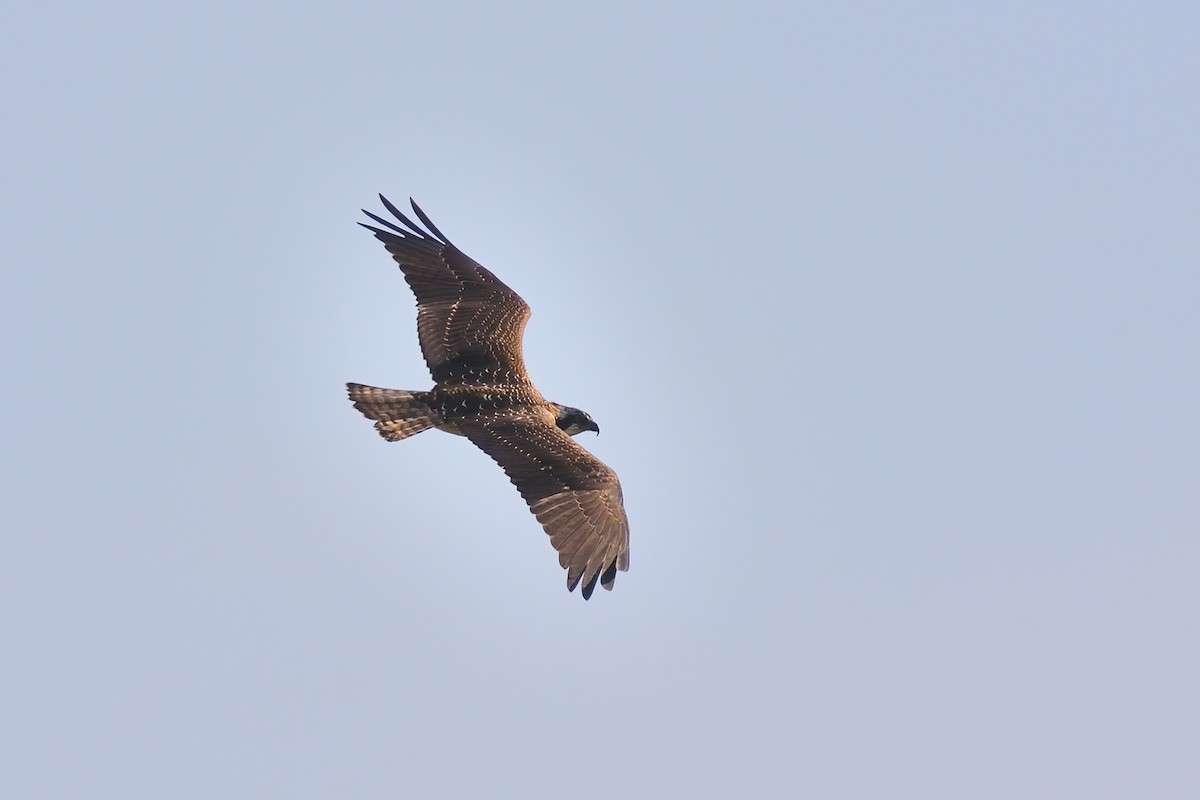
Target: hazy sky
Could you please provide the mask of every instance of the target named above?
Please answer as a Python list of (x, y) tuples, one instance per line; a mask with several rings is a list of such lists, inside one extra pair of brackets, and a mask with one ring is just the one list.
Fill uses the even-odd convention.
[[(705, 10), (692, 3), (343, 3), (311, 8), (240, 2), (8, 4), (0, 13), (3, 287), (0, 297), (7, 433), (0, 469), (0, 796), (7, 798), (862, 798), (1196, 798), (1200, 791), (1200, 56), (1196, 3), (740, 3)], [(431, 384), (416, 343), (412, 296), (384, 249), (355, 223), (380, 193), (417, 199), (446, 234), (522, 294), (533, 308), (525, 356), (546, 395), (591, 412), (604, 431), (582, 442), (621, 474), (632, 531), (632, 570), (587, 603), (567, 591), (548, 540), (500, 470), (466, 441), (435, 432), (388, 445), (344, 399), (345, 380), (421, 390)]]

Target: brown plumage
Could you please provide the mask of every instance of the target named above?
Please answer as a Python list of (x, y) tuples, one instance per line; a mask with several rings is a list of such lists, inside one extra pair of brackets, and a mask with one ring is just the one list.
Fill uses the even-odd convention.
[(404, 227), (364, 210), (381, 228), (360, 222), (380, 240), (398, 263), (417, 300), (417, 327), (420, 346), (436, 385), (427, 393), (347, 384), (350, 399), (386, 440), (396, 441), (434, 427), (466, 436), (503, 468), (546, 531), (566, 572), (569, 592), (582, 583), (582, 596), (589, 599), (597, 583), (611, 590), (617, 570), (629, 569), (628, 523), (616, 474), (570, 437), (585, 430), (600, 431), (590, 416), (578, 409), (547, 401), (530, 381), (522, 356), (522, 337), (531, 310), (522, 298), (485, 268), (454, 247), (413, 201), (411, 207), (425, 228), (418, 226), (381, 195), (384, 206)]

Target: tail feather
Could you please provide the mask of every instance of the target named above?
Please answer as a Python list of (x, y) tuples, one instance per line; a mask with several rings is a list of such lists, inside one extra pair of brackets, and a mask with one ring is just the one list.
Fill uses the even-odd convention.
[(375, 387), (354, 383), (347, 383), (348, 396), (357, 409), (368, 418), (376, 421), (375, 426), (381, 436), (390, 441), (397, 441), (436, 426), (442, 421), (424, 400), (427, 393)]

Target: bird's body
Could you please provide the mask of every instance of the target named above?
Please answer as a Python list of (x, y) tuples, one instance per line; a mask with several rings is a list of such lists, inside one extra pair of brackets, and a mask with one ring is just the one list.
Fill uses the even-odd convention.
[(429, 231), (423, 230), (381, 196), (382, 203), (406, 228), (364, 211), (387, 230), (365, 224), (394, 256), (418, 301), (418, 339), (436, 385), (429, 391), (396, 390), (348, 383), (349, 398), (387, 440), (396, 441), (434, 427), (469, 438), (505, 470), (549, 535), (567, 575), (568, 590), (581, 583), (584, 597), (589, 598), (597, 582), (611, 590), (616, 571), (629, 569), (628, 527), (620, 484), (614, 472), (570, 438), (585, 430), (600, 431), (586, 412), (546, 400), (528, 378), (520, 345), (530, 310), (521, 297), (448, 241), (413, 202), (413, 210)]

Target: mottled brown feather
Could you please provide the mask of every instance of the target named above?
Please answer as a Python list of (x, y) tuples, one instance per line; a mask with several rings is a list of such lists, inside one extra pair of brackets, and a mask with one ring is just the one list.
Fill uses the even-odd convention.
[(628, 523), (622, 501), (622, 491), (616, 474), (551, 422), (531, 415), (504, 419), (458, 421), (459, 429), (502, 467), (543, 526), (560, 557), (560, 565), (566, 569), (568, 590), (573, 590), (582, 580), (584, 597), (590, 597), (598, 575), (605, 575), (604, 588), (611, 589), (616, 570), (628, 569)]
[[(400, 267), (417, 300), (417, 322), (419, 342), (433, 378), (438, 384), (459, 383), (529, 383), (522, 352), (522, 337), (531, 310), (524, 300), (492, 273), (459, 250), (431, 225), (427, 225), (434, 233), (426, 232), (380, 195), (385, 206), (405, 227), (398, 226), (368, 211), (363, 212), (388, 230), (364, 224), (386, 247)], [(413, 207), (423, 220), (428, 220), (414, 202)]]
[(396, 260), (417, 300), (417, 328), (421, 348), (436, 385), (430, 392), (412, 392), (349, 384), (348, 390), (355, 407), (372, 420), (385, 439), (400, 439), (434, 426), (466, 435), (504, 469), (546, 531), (566, 572), (569, 592), (582, 583), (581, 595), (588, 599), (598, 582), (611, 591), (617, 572), (629, 569), (629, 531), (619, 482), (615, 473), (556, 426), (556, 410), (529, 381), (522, 356), (522, 336), (531, 311), (523, 299), (494, 275), (454, 246), (413, 202), (412, 207), (424, 228), (412, 221), (381, 195), (381, 200), (400, 225), (364, 210), (380, 227), (359, 223), (373, 232)]
[(441, 418), (428, 404), (429, 393), (375, 387), (350, 382), (347, 386), (348, 395), (355, 408), (368, 418), (376, 421), (375, 427), (384, 438), (390, 441), (396, 441), (424, 431), (441, 423)]

